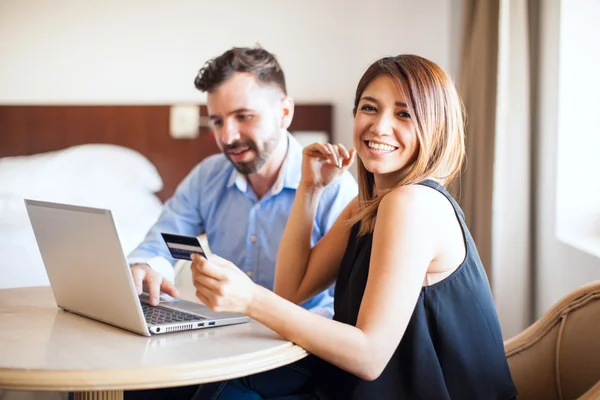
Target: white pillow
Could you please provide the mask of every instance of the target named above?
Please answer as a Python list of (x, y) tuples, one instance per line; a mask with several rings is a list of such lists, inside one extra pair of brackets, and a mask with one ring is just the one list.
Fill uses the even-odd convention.
[(139, 244), (162, 210), (162, 204), (154, 193), (162, 189), (162, 181), (154, 165), (140, 153), (124, 147), (107, 144), (86, 144), (57, 151), (27, 156), (0, 158), (0, 240), (0, 254), (4, 255), (0, 263), (0, 287), (47, 285), (48, 281), (26, 211), (23, 198), (51, 201), (111, 209), (124, 253), (128, 254)]
[[(4, 288), (28, 286), (43, 286), (49, 284), (45, 270), (27, 213), (23, 198), (19, 195), (4, 193), (0, 189), (0, 262), (0, 289)], [(124, 254), (129, 254), (143, 239), (150, 228), (156, 221), (162, 210), (162, 203), (154, 194), (121, 190), (116, 193), (112, 192), (96, 193), (83, 192), (79, 193), (73, 192), (57, 193), (51, 196), (44, 196), (42, 200), (55, 201), (109, 209), (111, 210)]]
[(157, 193), (164, 186), (155, 166), (143, 155), (129, 148), (110, 144), (84, 144), (61, 150), (33, 155), (0, 158), (0, 180), (3, 192), (13, 193), (25, 197), (41, 197), (53, 192), (83, 192), (87, 191), (96, 192), (125, 190), (135, 192)]

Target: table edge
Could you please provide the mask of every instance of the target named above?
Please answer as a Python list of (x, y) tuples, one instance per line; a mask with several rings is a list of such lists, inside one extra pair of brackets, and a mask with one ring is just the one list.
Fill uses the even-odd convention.
[(7, 390), (61, 391), (119, 390), (150, 389), (189, 385), (220, 381), (246, 376), (269, 370), (292, 363), (307, 356), (307, 351), (291, 342), (278, 347), (258, 352), (220, 359), (201, 362), (167, 366), (146, 367), (123, 369), (91, 370), (45, 370), (0, 368), (0, 388)]

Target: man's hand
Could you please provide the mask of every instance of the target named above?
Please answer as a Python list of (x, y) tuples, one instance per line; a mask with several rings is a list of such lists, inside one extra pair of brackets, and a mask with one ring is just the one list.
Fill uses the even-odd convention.
[(174, 297), (179, 297), (179, 292), (169, 280), (163, 278), (161, 275), (146, 264), (137, 264), (130, 267), (136, 289), (138, 295), (142, 294), (144, 285), (145, 283), (150, 299), (150, 305), (154, 306), (158, 305), (160, 293), (162, 292)]

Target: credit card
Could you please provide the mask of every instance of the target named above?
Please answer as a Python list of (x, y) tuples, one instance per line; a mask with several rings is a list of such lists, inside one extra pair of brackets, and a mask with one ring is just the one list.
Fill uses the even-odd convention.
[(191, 254), (195, 253), (207, 258), (205, 253), (197, 237), (165, 233), (161, 233), (162, 236), (173, 258), (191, 261)]

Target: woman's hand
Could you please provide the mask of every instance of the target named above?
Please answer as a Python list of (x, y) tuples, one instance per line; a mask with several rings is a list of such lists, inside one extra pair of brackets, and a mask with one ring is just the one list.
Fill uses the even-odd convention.
[(248, 308), (254, 298), (254, 294), (257, 286), (246, 274), (229, 261), (215, 255), (210, 255), (208, 260), (197, 254), (193, 254), (191, 267), (193, 283), (196, 289), (196, 295), (200, 301), (214, 311), (223, 312), (230, 312), (246, 314)]
[(323, 188), (333, 181), (352, 165), (356, 153), (355, 149), (348, 150), (341, 144), (328, 144), (314, 143), (305, 147), (303, 151), (302, 176), (302, 183), (308, 187)]

